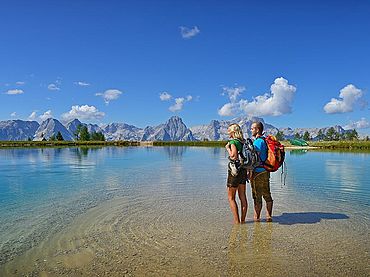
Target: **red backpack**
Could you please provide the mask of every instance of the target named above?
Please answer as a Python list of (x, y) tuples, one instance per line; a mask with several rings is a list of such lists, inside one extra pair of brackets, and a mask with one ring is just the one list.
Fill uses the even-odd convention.
[(264, 161), (263, 166), (266, 170), (270, 172), (274, 172), (278, 170), (278, 169), (283, 163), (285, 158), (285, 154), (284, 145), (283, 145), (277, 140), (275, 136), (269, 135), (267, 137), (263, 138), (266, 143), (268, 149), (267, 152), (267, 159)]

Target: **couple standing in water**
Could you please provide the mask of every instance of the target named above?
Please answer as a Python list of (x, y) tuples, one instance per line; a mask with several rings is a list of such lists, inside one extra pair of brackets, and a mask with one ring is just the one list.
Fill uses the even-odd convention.
[[(254, 200), (254, 221), (260, 221), (260, 215), (262, 207), (262, 196), (266, 203), (266, 221), (272, 221), (272, 213), (273, 201), (271, 197), (269, 179), (271, 174), (262, 167), (256, 167), (252, 172), (247, 172), (247, 169), (241, 168), (236, 176), (232, 176), (230, 169), (228, 170), (227, 183), (228, 200), (234, 219), (234, 223), (245, 223), (245, 220), (248, 206), (246, 194), (246, 185), (248, 178), (251, 183), (253, 202)], [(228, 152), (229, 156), (232, 160), (239, 160), (239, 154), (242, 149), (242, 143), (245, 142), (241, 128), (238, 124), (231, 124), (228, 128), (228, 134), (230, 138), (225, 147)], [(263, 163), (267, 158), (267, 145), (263, 138), (263, 124), (260, 122), (254, 122), (251, 126), (251, 131), (252, 135), (255, 139), (253, 144)], [(238, 206), (236, 202), (236, 193), (238, 193), (241, 206), (241, 213), (239, 218), (239, 213)]]

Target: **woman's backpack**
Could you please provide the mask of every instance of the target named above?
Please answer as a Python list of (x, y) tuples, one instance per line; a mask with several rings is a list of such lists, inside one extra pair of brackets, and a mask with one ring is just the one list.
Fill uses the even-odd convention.
[(262, 163), (260, 158), (255, 148), (251, 139), (247, 138), (243, 143), (242, 141), (242, 149), (239, 153), (242, 165), (246, 168), (252, 170), (257, 167), (261, 166)]

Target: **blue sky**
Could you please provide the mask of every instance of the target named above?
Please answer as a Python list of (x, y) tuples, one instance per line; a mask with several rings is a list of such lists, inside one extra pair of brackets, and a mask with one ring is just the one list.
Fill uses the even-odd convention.
[(0, 68), (0, 120), (17, 119), (41, 120), (51, 116), (66, 121), (77, 116), (82, 122), (104, 123), (123, 122), (141, 127), (163, 123), (172, 115), (179, 115), (188, 126), (208, 123), (213, 119), (230, 119), (244, 114), (261, 116), (267, 122), (279, 127), (324, 127), (338, 124), (344, 126), (357, 128), (359, 132), (370, 134), (369, 122), (370, 54), (370, 1), (123, 1), (14, 1), (0, 2), (0, 31), (1, 35)]

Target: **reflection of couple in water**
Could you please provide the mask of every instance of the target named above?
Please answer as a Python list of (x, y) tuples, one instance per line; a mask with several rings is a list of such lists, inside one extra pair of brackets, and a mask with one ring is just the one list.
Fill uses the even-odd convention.
[[(273, 201), (271, 197), (269, 181), (270, 175), (263, 167), (257, 167), (252, 171), (248, 172), (247, 169), (240, 165), (239, 154), (242, 150), (244, 139), (242, 131), (238, 124), (231, 124), (228, 128), (228, 134), (230, 138), (225, 147), (231, 160), (238, 164), (239, 162), (240, 169), (234, 175), (231, 168), (228, 169), (227, 188), (229, 204), (234, 218), (234, 223), (245, 223), (248, 205), (246, 195), (246, 184), (248, 179), (251, 181), (252, 195), (254, 202), (254, 221), (260, 221), (260, 215), (262, 207), (262, 196), (266, 203), (266, 221), (272, 221), (272, 213)], [(263, 136), (263, 124), (260, 122), (254, 122), (251, 126), (251, 132), (253, 137), (255, 137), (253, 144), (262, 162), (267, 159), (267, 146)], [(236, 192), (238, 192), (241, 206), (241, 213), (239, 218), (238, 206), (236, 202)]]
[(228, 249), (228, 276), (277, 276), (276, 273), (280, 268), (280, 263), (279, 258), (273, 255), (272, 240), (274, 226), (271, 224), (256, 224), (252, 225), (233, 225), (230, 233)]

